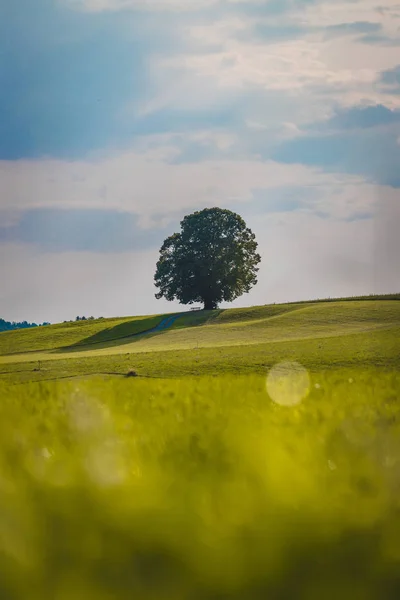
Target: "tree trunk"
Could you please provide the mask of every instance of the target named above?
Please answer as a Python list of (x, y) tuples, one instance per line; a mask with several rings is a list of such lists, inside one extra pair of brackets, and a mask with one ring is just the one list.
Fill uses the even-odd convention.
[(217, 304), (214, 300), (206, 299), (204, 301), (204, 310), (214, 310), (217, 308)]

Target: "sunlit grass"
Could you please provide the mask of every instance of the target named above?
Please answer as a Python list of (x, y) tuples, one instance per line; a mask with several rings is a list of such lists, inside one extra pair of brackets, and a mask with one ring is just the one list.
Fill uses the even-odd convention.
[(54, 384), (33, 384), (1, 389), (0, 422), (0, 597), (20, 600), (124, 598), (158, 599), (275, 598), (397, 598), (400, 554), (400, 446), (399, 375), (370, 370), (343, 369), (326, 374), (310, 374), (310, 394), (296, 407), (281, 407), (270, 399), (266, 390), (266, 376), (208, 378), (164, 381), (91, 379)]
[[(162, 316), (79, 324), (70, 324), (0, 335), (0, 351), (21, 353), (0, 358), (0, 598), (15, 600), (262, 600), (266, 599), (337, 600), (390, 600), (400, 597), (400, 302), (371, 300), (359, 302), (313, 303), (185, 314), (168, 332), (130, 340), (125, 337), (159, 323)], [(74, 352), (56, 350), (67, 342), (75, 345)], [(89, 339), (100, 349), (87, 351)], [(131, 370), (139, 376), (124, 379)]]
[(357, 301), (317, 302), (261, 306), (217, 311), (183, 312), (168, 331), (144, 337), (130, 337), (156, 327), (166, 315), (72, 322), (31, 329), (0, 333), (0, 355), (20, 354), (55, 353), (56, 358), (79, 351), (98, 354), (174, 349), (191, 349), (194, 343), (209, 347), (238, 345), (315, 337), (338, 336), (357, 331), (365, 331), (389, 326), (400, 325), (400, 301), (392, 299), (377, 300), (372, 299)]
[[(393, 300), (377, 301), (362, 301), (289, 305), (257, 307), (246, 309), (231, 309), (213, 313), (205, 312), (185, 314), (175, 321), (172, 329), (149, 335), (130, 337), (157, 324), (162, 317), (139, 318), (104, 328), (88, 337), (82, 337), (82, 332), (73, 345), (65, 346), (60, 350), (33, 351), (39, 344), (36, 330), (27, 331), (22, 344), (17, 331), (0, 335), (0, 364), (43, 360), (57, 360), (79, 356), (83, 359), (106, 356), (115, 362), (111, 355), (129, 355), (154, 352), (159, 356), (164, 352), (200, 349), (221, 349), (221, 353), (230, 352), (229, 348), (266, 344), (270, 347), (279, 348), (282, 342), (287, 342), (301, 353), (301, 347), (317, 340), (324, 345), (327, 340), (328, 348), (343, 345), (352, 350), (352, 343), (358, 344), (355, 334), (367, 334), (371, 340), (389, 338), (400, 329), (400, 302)], [(7, 356), (1, 345), (3, 336), (7, 336), (6, 341), (15, 334), (12, 346), (17, 354)], [(32, 343), (31, 351), (27, 354), (24, 349), (30, 338)], [(246, 348), (246, 355), (257, 353), (257, 348)], [(134, 360), (140, 363), (145, 359), (138, 357)], [(50, 343), (50, 327), (46, 343)], [(383, 337), (379, 335), (381, 330), (385, 332)], [(357, 354), (359, 348), (353, 347)], [(335, 337), (337, 341), (328, 341)]]
[(288, 360), (300, 362), (313, 372), (317, 372), (345, 367), (363, 368), (377, 366), (384, 370), (400, 369), (400, 326), (395, 324), (390, 328), (334, 336), (292, 340), (244, 345), (197, 347), (197, 338), (193, 335), (190, 350), (176, 349), (153, 351), (138, 345), (137, 352), (91, 353), (82, 353), (63, 358), (63, 355), (45, 354), (0, 357), (0, 381), (8, 381), (13, 383), (97, 374), (125, 374), (130, 370), (135, 370), (140, 376), (149, 377), (175, 378), (191, 376), (264, 373), (267, 368), (281, 361)]
[(0, 333), (0, 354), (9, 354), (50, 350), (67, 347), (83, 345), (90, 345), (109, 342), (142, 332), (155, 326), (162, 320), (163, 315), (155, 316), (90, 320), (64, 323), (29, 329), (10, 331)]

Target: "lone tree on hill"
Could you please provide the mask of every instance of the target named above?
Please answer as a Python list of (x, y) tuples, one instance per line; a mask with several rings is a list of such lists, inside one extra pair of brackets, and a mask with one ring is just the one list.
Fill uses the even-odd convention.
[(257, 282), (257, 266), (261, 259), (260, 255), (256, 253), (257, 247), (255, 236), (240, 216), (230, 211), (217, 208), (211, 208), (198, 211), (185, 217), (181, 222), (181, 233), (176, 233), (167, 238), (162, 245), (154, 279), (159, 292), (155, 295), (158, 300), (163, 297), (170, 301), (176, 299), (184, 305), (202, 301), (205, 310), (216, 309), (220, 301), (230, 302), (250, 290)]

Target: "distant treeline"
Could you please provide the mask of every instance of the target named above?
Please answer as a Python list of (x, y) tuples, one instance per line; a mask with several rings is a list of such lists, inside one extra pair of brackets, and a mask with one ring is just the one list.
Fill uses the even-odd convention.
[(338, 297), (326, 298), (310, 300), (297, 301), (287, 302), (281, 304), (298, 304), (312, 303), (335, 302), (353, 301), (360, 300), (365, 301), (372, 300), (370, 301), (384, 300), (400, 300), (400, 293), (393, 293), (389, 294), (372, 294), (364, 296)]
[[(77, 316), (75, 320), (75, 322), (81, 321), (93, 320), (96, 318), (93, 316), (88, 317), (84, 316)], [(70, 323), (74, 322), (73, 320), (64, 320), (64, 323)], [(102, 319), (104, 317), (99, 317), (99, 319)]]
[(0, 332), (5, 331), (7, 331), (19, 329), (24, 329), (36, 327), (41, 326), (50, 325), (50, 323), (46, 322), (45, 322), (41, 324), (31, 323), (26, 322), (28, 321), (18, 322), (10, 322), (3, 320), (5, 319), (0, 319)]

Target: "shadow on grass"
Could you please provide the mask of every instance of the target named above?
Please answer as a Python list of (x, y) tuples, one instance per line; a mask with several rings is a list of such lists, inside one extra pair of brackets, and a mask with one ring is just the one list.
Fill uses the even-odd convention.
[(169, 315), (168, 317), (162, 316), (146, 317), (142, 319), (136, 319), (119, 324), (113, 327), (106, 328), (74, 344), (60, 348), (54, 351), (56, 353), (75, 352), (80, 352), (88, 347), (101, 348), (105, 348), (111, 346), (126, 344), (140, 338), (144, 335), (164, 331), (156, 329), (165, 321), (173, 315)]
[(133, 342), (137, 342), (144, 338), (148, 339), (162, 334), (171, 329), (180, 329), (202, 325), (211, 320), (220, 314), (220, 310), (213, 311), (205, 311), (178, 313), (153, 317), (147, 317), (125, 322), (115, 326), (104, 329), (99, 332), (72, 345), (56, 349), (53, 353), (61, 353), (81, 352), (88, 349), (101, 349), (129, 344)]
[(173, 330), (182, 329), (190, 327), (201, 326), (213, 322), (223, 311), (223, 309), (216, 309), (214, 310), (210, 310), (190, 311), (183, 313), (179, 319), (171, 325)]

